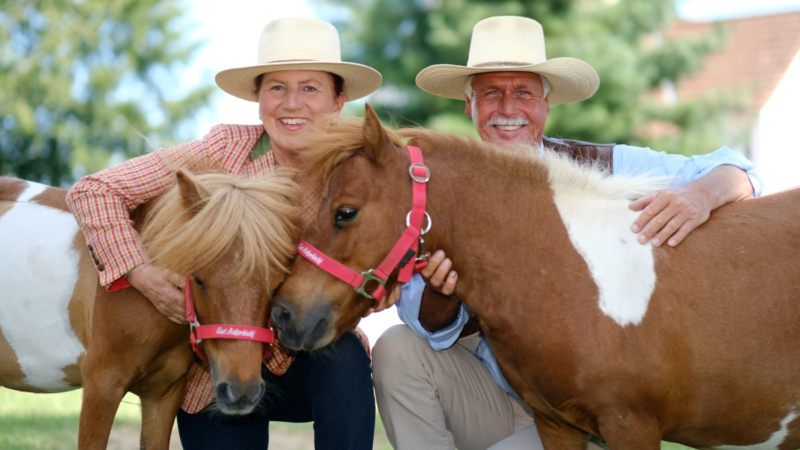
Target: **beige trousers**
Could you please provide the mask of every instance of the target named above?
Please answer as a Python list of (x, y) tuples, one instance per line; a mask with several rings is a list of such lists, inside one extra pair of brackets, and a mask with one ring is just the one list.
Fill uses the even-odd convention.
[(397, 450), (481, 450), (539, 449), (543, 448), (531, 415), (519, 401), (496, 385), (488, 371), (475, 355), (480, 339), (478, 334), (463, 338), (450, 348), (439, 352), (433, 350), (428, 341), (415, 335), (406, 325), (397, 325), (387, 330), (378, 340), (373, 350), (373, 375), (379, 412), (391, 444)]

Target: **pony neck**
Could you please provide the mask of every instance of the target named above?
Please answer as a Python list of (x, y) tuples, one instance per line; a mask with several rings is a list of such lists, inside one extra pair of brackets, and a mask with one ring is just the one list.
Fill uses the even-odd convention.
[[(493, 281), (494, 275), (507, 271), (521, 271), (520, 265), (524, 262), (526, 268), (534, 260), (545, 261), (548, 266), (560, 267), (577, 263), (573, 258), (566, 258), (561, 254), (571, 246), (567, 232), (558, 212), (549, 186), (547, 168), (537, 160), (518, 157), (486, 154), (492, 149), (472, 148), (460, 153), (458, 158), (452, 158), (453, 151), (438, 151), (430, 147), (425, 156), (426, 164), (431, 168), (432, 176), (428, 186), (428, 210), (434, 222), (430, 233), (425, 236), (426, 248), (433, 251), (441, 248), (454, 263), (454, 268), (459, 274), (457, 293), (473, 312), (485, 319), (491, 320), (490, 305), (523, 299), (527, 292), (520, 292), (514, 287), (501, 287), (506, 292), (498, 292), (498, 287)], [(548, 282), (538, 271), (532, 271), (527, 277), (535, 284), (541, 281), (542, 289), (549, 289)], [(526, 243), (520, 246), (521, 237)]]

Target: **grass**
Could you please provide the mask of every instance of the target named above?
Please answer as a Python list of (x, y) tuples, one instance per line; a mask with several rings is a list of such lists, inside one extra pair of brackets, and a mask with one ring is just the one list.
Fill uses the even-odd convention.
[[(77, 439), (82, 390), (78, 390), (60, 394), (32, 394), (0, 388), (0, 450), (60, 450), (77, 448)], [(313, 423), (272, 423), (270, 429), (271, 447), (286, 450), (302, 450), (313, 449)], [(114, 427), (132, 427), (136, 432), (127, 432), (133, 440), (121, 448), (138, 448), (138, 431), (141, 422), (139, 400), (134, 394), (127, 394), (120, 406), (114, 420)], [(374, 450), (391, 450), (382, 422), (378, 420), (376, 425)]]
[[(63, 450), (77, 447), (77, 436), (82, 390), (58, 394), (35, 394), (19, 392), (0, 388), (0, 448), (4, 450)], [(129, 425), (138, 427), (140, 420), (139, 400), (136, 396), (128, 394), (121, 405), (115, 418), (115, 426)]]
[[(74, 449), (77, 445), (77, 436), (82, 390), (59, 394), (29, 394), (0, 388), (0, 450), (53, 450)], [(313, 425), (309, 423), (273, 423), (270, 427), (271, 439), (274, 443), (273, 447), (285, 450), (304, 450), (313, 448)], [(114, 421), (115, 427), (132, 427), (137, 431), (133, 436), (137, 436), (140, 423), (140, 410), (138, 397), (129, 393), (121, 404)], [(376, 424), (374, 450), (392, 450), (379, 417)], [(682, 445), (662, 442), (661, 450), (693, 450)], [(124, 448), (136, 448), (138, 444), (135, 440)], [(280, 438), (286, 445), (277, 445)]]

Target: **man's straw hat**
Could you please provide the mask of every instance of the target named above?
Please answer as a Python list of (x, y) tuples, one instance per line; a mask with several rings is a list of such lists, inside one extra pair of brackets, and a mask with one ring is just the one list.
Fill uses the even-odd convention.
[(544, 37), (542, 26), (536, 21), (529, 18), (510, 16), (498, 16), (483, 20), (476, 24), (473, 30), (467, 66), (449, 65), (433, 65), (422, 70), (416, 77), (417, 86), (428, 93), (452, 99), (465, 99), (464, 87), (468, 77), (475, 74), (491, 72), (528, 72), (537, 73), (545, 77), (552, 87), (549, 97), (549, 104), (568, 103), (587, 99), (597, 91), (600, 81), (596, 71), (587, 63), (579, 59), (566, 57), (550, 59), (546, 58)]
[(226, 92), (239, 98), (251, 101), (258, 101), (255, 91), (255, 80), (259, 75), (271, 72), (289, 70), (306, 70), (330, 72), (343, 78), (344, 82), (343, 91), (348, 101), (366, 96), (377, 90), (383, 80), (381, 74), (373, 68), (360, 64), (341, 61), (339, 37), (336, 29), (329, 23), (315, 19), (303, 18), (291, 18), (270, 21), (262, 32), (259, 43), (257, 64), (253, 66), (224, 70), (216, 75), (216, 84)]

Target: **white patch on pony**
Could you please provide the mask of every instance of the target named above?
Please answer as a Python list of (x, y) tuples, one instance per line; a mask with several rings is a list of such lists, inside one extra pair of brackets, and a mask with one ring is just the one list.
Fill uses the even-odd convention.
[(773, 450), (779, 448), (789, 434), (788, 425), (797, 418), (798, 414), (793, 411), (781, 421), (779, 430), (775, 431), (768, 440), (762, 443), (748, 446), (734, 446), (730, 445), (718, 446), (713, 447), (714, 449), (721, 450)]
[(41, 193), (45, 191), (48, 187), (45, 185), (33, 182), (27, 181), (28, 186), (19, 196), (16, 201), (21, 202), (28, 202)]
[[(14, 351), (25, 377), (24, 384), (51, 392), (67, 391), (75, 388), (64, 381), (65, 375), (61, 368), (75, 363), (85, 350), (70, 326), (68, 307), (78, 275), (79, 254), (72, 246), (79, 229), (74, 217), (69, 213), (35, 203), (18, 202), (0, 218), (0, 328)], [(29, 187), (19, 198), (29, 199), (36, 195), (34, 187)]]
[(599, 309), (621, 326), (640, 324), (646, 314), (656, 279), (652, 246), (637, 243), (637, 235), (631, 231), (631, 226), (640, 213), (628, 209), (629, 201), (665, 187), (669, 184), (663, 179), (608, 177), (597, 170), (588, 169), (550, 152), (545, 152), (541, 157), (547, 167), (555, 203), (565, 225), (572, 243), (586, 262), (599, 291)]

